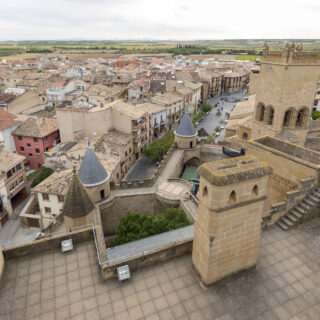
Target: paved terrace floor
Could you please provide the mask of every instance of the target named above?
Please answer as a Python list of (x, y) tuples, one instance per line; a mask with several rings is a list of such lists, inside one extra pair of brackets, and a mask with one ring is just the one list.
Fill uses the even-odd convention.
[(289, 232), (274, 228), (263, 233), (261, 256), (257, 268), (231, 277), (205, 290), (200, 287), (196, 276), (193, 270), (190, 255), (135, 272), (130, 282), (120, 284), (115, 280), (102, 282), (98, 276), (94, 246), (90, 243), (80, 244), (72, 254), (63, 255), (57, 251), (8, 261), (0, 293), (0, 319), (25, 320), (40, 320), (85, 319), (89, 320), (104, 319), (112, 320), (117, 319), (134, 320), (141, 319), (175, 319), (258, 320), (267, 319), (274, 320), (283, 319), (304, 320), (309, 319), (320, 320), (320, 218)]

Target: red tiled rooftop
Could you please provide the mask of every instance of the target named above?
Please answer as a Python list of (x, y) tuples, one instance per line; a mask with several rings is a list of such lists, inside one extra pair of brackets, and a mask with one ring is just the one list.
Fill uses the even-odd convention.
[(0, 110), (0, 131), (4, 130), (11, 127), (16, 123), (17, 123), (16, 116), (4, 110)]

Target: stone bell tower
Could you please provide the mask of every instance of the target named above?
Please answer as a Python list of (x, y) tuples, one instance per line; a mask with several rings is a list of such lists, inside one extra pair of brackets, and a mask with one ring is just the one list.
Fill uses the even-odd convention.
[(282, 51), (270, 51), (266, 45), (261, 63), (261, 72), (256, 78), (252, 77), (252, 93), (256, 94), (254, 117), (252, 124), (252, 128), (251, 139), (256, 139), (266, 135), (280, 138), (297, 144), (304, 145), (309, 125), (314, 97), (316, 91), (317, 83), (320, 78), (320, 53), (308, 52), (303, 51), (302, 45), (292, 44), (287, 43)]
[(199, 198), (200, 199), (195, 226), (192, 257), (194, 265), (200, 276), (203, 283), (209, 285), (233, 273), (250, 268), (256, 265), (259, 252), (260, 243), (262, 215), (265, 209), (267, 196), (267, 187), (269, 176), (272, 171), (270, 167), (251, 156), (244, 156), (235, 158), (211, 162), (203, 164), (199, 170), (200, 177)]

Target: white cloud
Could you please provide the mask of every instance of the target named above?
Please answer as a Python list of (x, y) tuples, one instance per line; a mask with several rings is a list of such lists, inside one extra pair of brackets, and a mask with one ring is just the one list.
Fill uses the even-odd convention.
[(53, 1), (33, 0), (11, 0), (1, 5), (0, 18), (0, 40), (49, 39), (139, 39), (143, 38), (154, 39), (209, 39), (242, 38), (320, 38), (319, 18), (320, 10), (319, 0), (271, 0), (262, 3), (256, 0), (234, 0), (224, 1), (202, 0), (163, 0), (159, 1), (145, 0), (57, 0)]

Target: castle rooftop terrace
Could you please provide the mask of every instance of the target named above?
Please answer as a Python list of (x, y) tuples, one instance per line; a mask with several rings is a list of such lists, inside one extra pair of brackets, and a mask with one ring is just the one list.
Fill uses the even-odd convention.
[(320, 219), (316, 219), (288, 232), (284, 232), (275, 226), (262, 233), (261, 253), (256, 269), (234, 275), (206, 289), (200, 287), (198, 278), (193, 268), (190, 254), (167, 262), (144, 268), (133, 273), (131, 281), (120, 283), (114, 279), (103, 282), (100, 278), (97, 266), (95, 247), (91, 241), (77, 244), (74, 251), (63, 255), (59, 249), (7, 260), (5, 271), (0, 287), (0, 319), (29, 320), (61, 320), (65, 319), (78, 320), (152, 319), (245, 320), (319, 319), (320, 309), (319, 287), (320, 283), (320, 262), (319, 249)]
[(198, 171), (200, 175), (204, 177), (211, 183), (217, 185), (224, 185), (233, 184), (242, 181), (256, 178), (271, 174), (272, 170), (267, 164), (258, 160), (254, 157), (250, 156), (240, 156), (242, 157), (231, 158), (215, 161), (208, 162), (201, 165)]

